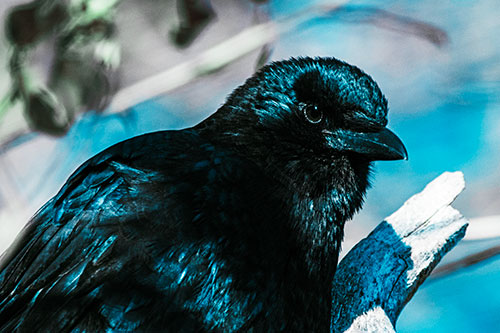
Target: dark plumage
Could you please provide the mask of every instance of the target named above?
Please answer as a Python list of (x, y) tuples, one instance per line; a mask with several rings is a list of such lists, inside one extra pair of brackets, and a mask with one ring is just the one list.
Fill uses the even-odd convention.
[(253, 330), (258, 331), (317, 332), (329, 330), (330, 289), (337, 262), (344, 224), (361, 206), (367, 185), (371, 160), (405, 159), (407, 153), (398, 138), (386, 128), (387, 102), (375, 82), (359, 69), (332, 58), (299, 58), (267, 65), (233, 92), (222, 107), (210, 117), (192, 128), (146, 134), (117, 144), (90, 159), (74, 173), (56, 196), (40, 209), (0, 261), (0, 331), (33, 331), (37, 329), (55, 332), (78, 330), (157, 330), (173, 332)]

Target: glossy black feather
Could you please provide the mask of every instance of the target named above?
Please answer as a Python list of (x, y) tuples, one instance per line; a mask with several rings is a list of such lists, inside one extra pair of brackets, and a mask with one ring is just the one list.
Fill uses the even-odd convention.
[[(354, 128), (356, 136), (379, 131), (386, 125), (387, 103), (375, 83), (358, 69), (334, 59), (313, 59), (305, 58), (276, 63), (265, 67), (234, 92), (214, 115), (191, 129), (151, 133), (122, 142), (93, 157), (77, 170), (58, 193), (30, 221), (11, 248), (0, 259), (0, 331), (51, 331), (158, 330), (171, 332), (218, 331), (325, 331), (329, 328), (330, 288), (335, 269), (345, 221), (360, 207), (368, 182), (370, 159), (360, 153), (345, 150), (325, 139), (334, 130)], [(312, 124), (302, 117), (302, 105), (313, 103), (326, 115), (320, 124)]]

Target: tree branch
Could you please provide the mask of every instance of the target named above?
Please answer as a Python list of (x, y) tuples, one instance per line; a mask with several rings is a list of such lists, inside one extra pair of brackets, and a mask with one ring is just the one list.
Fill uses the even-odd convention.
[(464, 237), (468, 222), (459, 212), (450, 206), (453, 201), (464, 188), (464, 181), (462, 172), (446, 172), (427, 185), (423, 191), (409, 199), (403, 206), (377, 226), (369, 236), (357, 244), (346, 256), (339, 265), (333, 287), (332, 332), (393, 332), (396, 320), (403, 308), (445, 254)]

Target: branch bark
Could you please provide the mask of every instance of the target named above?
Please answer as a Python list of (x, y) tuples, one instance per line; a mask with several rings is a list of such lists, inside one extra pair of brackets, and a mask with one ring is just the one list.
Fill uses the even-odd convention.
[(427, 185), (422, 192), (413, 196), (398, 210), (379, 224), (373, 232), (353, 248), (340, 263), (334, 281), (331, 332), (394, 332), (395, 323), (403, 308), (445, 254), (464, 237), (468, 223), (464, 217), (450, 205), (464, 188), (464, 181), (462, 172), (446, 172)]

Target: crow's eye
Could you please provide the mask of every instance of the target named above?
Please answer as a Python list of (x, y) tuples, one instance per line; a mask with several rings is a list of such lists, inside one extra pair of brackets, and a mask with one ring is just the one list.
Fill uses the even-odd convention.
[(311, 123), (316, 124), (321, 122), (323, 118), (323, 114), (322, 110), (317, 107), (316, 105), (308, 104), (304, 104), (300, 107), (302, 107), (302, 111), (306, 120), (310, 122)]

